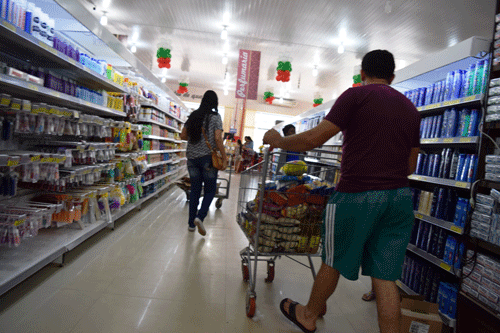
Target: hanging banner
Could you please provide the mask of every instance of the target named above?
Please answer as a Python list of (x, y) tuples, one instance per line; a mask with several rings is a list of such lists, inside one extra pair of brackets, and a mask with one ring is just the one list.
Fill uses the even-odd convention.
[(244, 99), (257, 100), (258, 84), (260, 65), (261, 51), (241, 50), (239, 52), (238, 71), (236, 88), (235, 97), (238, 99)]

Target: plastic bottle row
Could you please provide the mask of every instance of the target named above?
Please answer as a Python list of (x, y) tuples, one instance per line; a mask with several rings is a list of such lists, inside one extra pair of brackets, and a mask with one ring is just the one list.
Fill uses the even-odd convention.
[(417, 165), (415, 174), (424, 176), (435, 177), (445, 179), (452, 179), (458, 181), (467, 182), (471, 183), (475, 181), (476, 177), (478, 160), (477, 155), (461, 153), (459, 149), (448, 148), (442, 150), (441, 154), (418, 154)]
[(448, 73), (446, 79), (435, 83), (430, 86), (416, 89), (405, 92), (405, 96), (411, 100), (414, 105), (418, 107), (452, 100), (474, 95), (485, 93), (488, 81), (489, 67), (489, 59), (484, 59), (470, 65), (467, 70), (456, 70)]
[(466, 198), (460, 198), (453, 189), (444, 188), (440, 187), (436, 187), (433, 192), (430, 192), (417, 189), (412, 189), (412, 194), (414, 210), (422, 214), (453, 223), (456, 226), (463, 228), (466, 222), (469, 209), (469, 200)]
[(422, 118), (421, 125), (420, 136), (422, 139), (431, 138), (442, 138), (465, 137), (473, 137), (478, 135), (478, 129), (481, 118), (480, 112), (477, 110), (462, 109), (461, 111), (457, 111), (457, 109), (453, 108), (445, 111), (443, 115)]

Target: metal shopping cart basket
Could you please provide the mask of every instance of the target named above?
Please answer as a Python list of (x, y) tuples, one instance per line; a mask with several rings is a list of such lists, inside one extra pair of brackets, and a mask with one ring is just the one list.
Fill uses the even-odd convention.
[[(221, 171), (227, 173), (227, 178), (221, 177), (217, 177), (217, 191), (215, 197), (217, 199), (215, 204), (217, 209), (220, 209), (222, 206), (223, 200), (229, 198), (229, 191), (231, 183), (232, 171), (231, 164), (231, 160), (228, 167), (229, 171)], [(179, 181), (175, 183), (178, 187), (182, 189), (186, 194), (186, 200), (189, 201), (190, 197), (190, 192), (191, 186), (189, 177), (184, 177)], [(201, 197), (204, 195), (203, 190), (202, 189)]]
[[(273, 282), (275, 272), (275, 260), (284, 256), (310, 269), (314, 279), (316, 274), (312, 258), (321, 256), (322, 247), (320, 234), (323, 215), (328, 199), (333, 192), (334, 186), (333, 182), (327, 182), (323, 179), (331, 178), (330, 173), (339, 173), (339, 163), (323, 160), (319, 161), (323, 166), (318, 169), (318, 163), (313, 164), (302, 161), (284, 165), (288, 175), (279, 175), (280, 171), (272, 168), (283, 152), (270, 153), (266, 147), (262, 162), (247, 169), (241, 175), (238, 203), (237, 222), (249, 241), (249, 245), (240, 251), (243, 280), (249, 283), (246, 302), (246, 313), (248, 317), (253, 317), (256, 310), (256, 294), (255, 290), (256, 282), (257, 262), (262, 261), (267, 261), (267, 275), (266, 282)], [(304, 256), (308, 258), (309, 266), (293, 258), (293, 256)]]

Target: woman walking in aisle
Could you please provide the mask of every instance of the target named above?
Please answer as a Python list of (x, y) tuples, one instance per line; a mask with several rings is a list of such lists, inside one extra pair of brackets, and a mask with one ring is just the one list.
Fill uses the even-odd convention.
[[(209, 207), (216, 193), (216, 185), (218, 170), (213, 167), (210, 147), (214, 147), (221, 152), (226, 169), (228, 161), (223, 142), (223, 129), (221, 117), (218, 113), (218, 97), (214, 91), (208, 90), (204, 94), (199, 108), (190, 115), (181, 133), (181, 139), (188, 141), (186, 154), (188, 159), (187, 164), (189, 174), (191, 182), (191, 189), (189, 207), (189, 213), (188, 230), (192, 232), (198, 227), (198, 231), (202, 236), (206, 235), (206, 231), (203, 222), (208, 213)], [(198, 211), (199, 200), (201, 195), (202, 186), (204, 190), (204, 196), (201, 207)]]
[(240, 168), (242, 157), (243, 149), (243, 145), (241, 140), (239, 138), (237, 141), (237, 145), (235, 149), (235, 156), (234, 161), (235, 173), (240, 173)]

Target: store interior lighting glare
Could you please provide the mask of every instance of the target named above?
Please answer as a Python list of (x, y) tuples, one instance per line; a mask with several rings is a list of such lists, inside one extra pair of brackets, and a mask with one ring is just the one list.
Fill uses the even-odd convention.
[(223, 18), (223, 23), (225, 24), (229, 23), (230, 15), (230, 13), (226, 11), (225, 13), (224, 11)]
[(228, 52), (229, 50), (229, 44), (228, 40), (226, 40), (223, 46), (223, 50), (224, 52)]
[(279, 103), (282, 104), (283, 104), (284, 100), (282, 96), (279, 100)]
[(108, 23), (108, 18), (105, 11), (104, 13), (103, 11), (103, 14), (100, 19), (100, 23), (102, 26), (106, 26)]
[(137, 49), (136, 45), (132, 45), (131, 50), (132, 53), (136, 53)]
[(166, 77), (163, 77), (161, 80), (162, 83), (165, 83), (166, 81)]
[(226, 54), (225, 54), (222, 59), (222, 64), (226, 65), (228, 62), (228, 58)]
[(224, 89), (224, 95), (227, 96), (228, 94), (228, 89)]
[(312, 73), (313, 76), (316, 77), (318, 76), (318, 70), (317, 66), (315, 66)]
[(345, 48), (343, 42), (342, 42), (340, 46), (338, 48), (338, 52), (339, 54), (343, 54), (345, 50)]
[(222, 40), (226, 40), (228, 36), (228, 33), (227, 28), (225, 25), (221, 33), (221, 38)]

